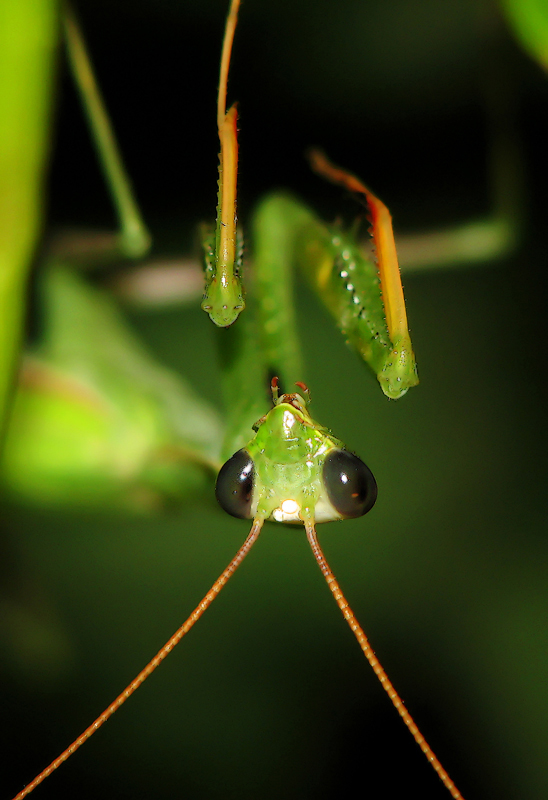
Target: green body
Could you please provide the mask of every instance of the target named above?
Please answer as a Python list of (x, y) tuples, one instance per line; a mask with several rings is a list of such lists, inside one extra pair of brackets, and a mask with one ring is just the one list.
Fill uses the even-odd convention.
[[(361, 523), (329, 540), (334, 557), (377, 636), (385, 635), (403, 668), (424, 667), (429, 651), (438, 657), (442, 681), (432, 689), (434, 704), (460, 681), (459, 702), (446, 704), (446, 729), (453, 731), (453, 750), (483, 752), (490, 735), (492, 768), (482, 779), (496, 794), (518, 785), (525, 796), (545, 796), (545, 681), (541, 669), (544, 573), (539, 562), (542, 522), (541, 405), (523, 391), (522, 369), (512, 378), (506, 337), (499, 337), (487, 364), (478, 348), (485, 331), (504, 329), (516, 313), (511, 271), (421, 277), (418, 309), (431, 384), (403, 409), (365, 391), (363, 376), (338, 367), (336, 347), (316, 362), (314, 385), (332, 384), (327, 400), (364, 447), (366, 434), (373, 450), (382, 455), (383, 503), (373, 525), (377, 535), (363, 538)], [(345, 630), (337, 640), (335, 609), (330, 622), (300, 530), (276, 526), (252, 564), (210, 619), (172, 671), (162, 678), (138, 710), (139, 726), (130, 712), (115, 721), (108, 759), (82, 752), (72, 766), (99, 772), (106, 786), (135, 786), (151, 796), (172, 792), (183, 771), (184, 792), (213, 796), (226, 792), (226, 778), (244, 748), (250, 757), (234, 779), (235, 796), (316, 795), (332, 784), (345, 793), (346, 733), (377, 729), (375, 686), (370, 705), (358, 656), (347, 658)], [(3, 622), (8, 645), (1, 653), (6, 676), (5, 723), (13, 753), (6, 755), (6, 770), (28, 747), (40, 756), (17, 773), (20, 786), (55, 752), (35, 739), (42, 729), (52, 730), (52, 706), (59, 733), (65, 741), (109, 695), (139, 663), (198, 596), (229, 558), (246, 525), (206, 506), (200, 495), (199, 506), (147, 523), (122, 516), (16, 511), (5, 524)], [(77, 360), (60, 362), (45, 342), (31, 358), (54, 377), (60, 368), (82, 387), (82, 369), (102, 408), (88, 406), (73, 393), (48, 394), (35, 383), (22, 382), (2, 475), (23, 502), (134, 507), (162, 508), (175, 491), (150, 489), (151, 463), (135, 438), (158, 454), (157, 444), (173, 440), (162, 404), (149, 398), (159, 376), (149, 355), (138, 379), (123, 370), (127, 327), (117, 312), (121, 328), (98, 340), (99, 321), (79, 329), (84, 342)], [(274, 335), (269, 357), (260, 343), (252, 308), (228, 331), (221, 331), (223, 383), (240, 386), (240, 395), (222, 417), (227, 431), (244, 445), (252, 436), (251, 424), (270, 407), (263, 362), (281, 364), (289, 380), (308, 378), (284, 338)], [(189, 311), (190, 335), (174, 343), (183, 353), (199, 339), (209, 395), (214, 359), (208, 347), (210, 321)], [(398, 764), (390, 732), (353, 743), (354, 752), (371, 752), (372, 744)], [(182, 463), (164, 460), (162, 468), (183, 499), (196, 499), (193, 480), (171, 481)], [(155, 318), (156, 329), (168, 330), (158, 351), (165, 353), (182, 328), (168, 312)], [(278, 256), (266, 233), (249, 239), (248, 252), (257, 262), (262, 251), (275, 264)], [(180, 416), (192, 428), (207, 403), (198, 397)], [(46, 303), (50, 325), (67, 318), (63, 305)], [(220, 447), (223, 433), (214, 413), (207, 426), (214, 446)], [(16, 73), (22, 108), (33, 105), (21, 70)], [(470, 708), (483, 720), (493, 717), (491, 729), (470, 730)], [(359, 686), (358, 706), (332, 686)], [(69, 645), (57, 649), (51, 630), (72, 636)], [(288, 319), (296, 313), (288, 302), (270, 303)], [(3, 318), (6, 331), (17, 341), (18, 329), (10, 315)], [(28, 162), (32, 183), (40, 186), (41, 166)], [(5, 302), (19, 308), (23, 298), (18, 285)], [(256, 305), (279, 286), (274, 272)], [(324, 342), (323, 320), (314, 319), (313, 336)], [(197, 126), (212, 97), (207, 96), (195, 110)], [(82, 298), (98, 297), (84, 280), (79, 281)], [(266, 228), (278, 225), (275, 215), (258, 215)], [(279, 227), (291, 237), (292, 220), (283, 215)], [(115, 349), (119, 355), (110, 366), (98, 364)], [(178, 381), (170, 381), (169, 400), (179, 396)], [(517, 758), (508, 757), (510, 735), (517, 745)], [(228, 724), (212, 726), (220, 707)], [(58, 332), (67, 347), (73, 335), (66, 328)], [(271, 632), (284, 629), (287, 638), (278, 644)], [(31, 16), (19, 2), (29, 36)], [(153, 736), (161, 703), (162, 732)], [(65, 777), (51, 785), (61, 798)], [(213, 468), (204, 480), (212, 497)], [(10, 566), (21, 570), (18, 591)], [(45, 683), (59, 675), (49, 698)], [(274, 313), (273, 330), (286, 328)], [(47, 128), (38, 126), (28, 133), (46, 135)], [(354, 39), (364, 38), (352, 19)], [(510, 734), (513, 719), (526, 721)], [(408, 632), (417, 631), (417, 653)], [(471, 642), (472, 647), (454, 647), (455, 641)], [(236, 419), (248, 415), (243, 430)], [(410, 673), (410, 687), (421, 682)], [(509, 638), (522, 646), (508, 649)]]
[[(206, 287), (203, 302), (217, 326), (223, 371), (222, 390), (227, 411), (224, 438), (215, 414), (179, 380), (157, 366), (142, 352), (111, 304), (58, 264), (52, 264), (43, 277), (44, 337), (26, 361), (16, 399), (2, 466), (4, 487), (17, 496), (42, 503), (101, 504), (150, 509), (192, 494), (208, 480), (225, 458), (249, 442), (254, 424), (270, 407), (270, 379), (275, 374), (286, 392), (305, 376), (292, 300), (294, 267), (300, 267), (338, 323), (347, 341), (372, 368), (387, 396), (398, 397), (417, 381), (410, 347), (389, 340), (376, 266), (362, 254), (353, 238), (336, 227), (320, 222), (310, 210), (288, 195), (271, 195), (260, 204), (251, 224), (253, 234), (248, 245), (253, 276), (246, 299), (247, 309), (235, 325), (231, 325), (243, 308), (241, 235), (234, 229), (229, 246), (221, 247), (223, 180), (234, 188), (234, 170), (236, 111), (232, 108), (225, 117), (226, 129), (221, 138), (226, 174), (220, 169), (216, 228), (204, 236)], [(124, 234), (116, 243), (115, 254), (123, 246), (130, 257), (142, 252), (148, 240), (136, 208), (76, 21), (67, 14), (65, 28), (71, 64), (80, 89), (102, 163), (110, 183)], [(304, 471), (297, 481), (314, 486), (315, 473)], [(45, 92), (35, 113), (47, 116), (47, 97)], [(286, 486), (283, 476), (270, 475), (264, 482)], [(272, 448), (284, 441), (283, 433), (272, 431)], [(8, 295), (17, 310), (19, 288)], [(235, 193), (230, 212), (226, 218), (235, 218)], [(224, 256), (232, 249), (235, 259), (229, 264)], [(9, 377), (11, 367), (6, 363), (2, 379)], [(40, 174), (41, 164), (34, 158), (34, 172)]]
[(140, 511), (154, 511), (210, 491), (212, 479), (219, 466), (219, 450), (222, 428), (216, 411), (198, 397), (182, 379), (155, 362), (133, 335), (110, 298), (85, 284), (76, 274), (58, 264), (49, 266), (42, 280), (40, 297), (46, 320), (43, 340), (25, 356), (15, 397), (1, 465), (3, 489), (21, 500), (53, 505), (121, 507)]
[[(318, 220), (309, 209), (287, 194), (265, 197), (253, 218), (253, 258), (255, 295), (248, 293), (248, 309), (235, 326), (217, 331), (224, 368), (222, 382), (226, 413), (224, 437), (216, 413), (194, 395), (179, 379), (157, 366), (141, 350), (111, 302), (59, 265), (50, 268), (43, 278), (42, 295), (46, 318), (45, 337), (25, 367), (16, 397), (2, 468), (4, 488), (23, 499), (46, 504), (102, 505), (151, 510), (206, 490), (220, 464), (249, 442), (255, 422), (270, 406), (269, 380), (277, 375), (285, 392), (304, 376), (295, 312), (292, 300), (294, 267), (300, 266), (352, 345), (374, 371), (386, 395), (400, 378), (394, 367), (394, 346), (389, 339), (375, 264), (365, 258), (349, 235)], [(311, 508), (316, 504), (320, 467), (302, 465), (315, 460), (303, 444), (302, 453), (291, 444), (285, 469), (265, 466), (265, 493), (287, 492), (291, 479), (299, 485), (299, 497), (308, 493)], [(282, 426), (267, 433), (262, 428), (255, 441), (270, 436), (271, 444), (260, 444), (265, 453), (287, 444)], [(417, 383), (414, 361), (408, 359), (403, 387)], [(319, 427), (313, 445), (325, 453), (323, 442), (336, 442)], [(349, 278), (341, 277), (342, 267), (352, 274), (353, 288), (349, 290)]]

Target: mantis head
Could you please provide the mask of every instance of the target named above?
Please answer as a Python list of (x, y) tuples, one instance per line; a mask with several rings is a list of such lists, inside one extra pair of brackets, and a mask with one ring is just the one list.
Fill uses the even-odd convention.
[(377, 484), (369, 468), (326, 430), (313, 421), (307, 410), (308, 391), (304, 384), (298, 384), (304, 394), (278, 394), (277, 378), (272, 383), (274, 407), (255, 424), (256, 436), (224, 464), (219, 473), (216, 488), (217, 499), (223, 509), (233, 516), (241, 518), (267, 520), (305, 525), (362, 516), (373, 507), (377, 496)]

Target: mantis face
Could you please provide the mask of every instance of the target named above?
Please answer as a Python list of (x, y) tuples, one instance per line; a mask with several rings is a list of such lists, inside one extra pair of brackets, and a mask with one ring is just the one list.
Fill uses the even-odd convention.
[(279, 399), (275, 396), (275, 405), (256, 425), (256, 434), (246, 447), (234, 454), (220, 470), (216, 486), (217, 500), (223, 509), (234, 517), (293, 523), (323, 522), (362, 516), (373, 507), (377, 496), (377, 485), (372, 473), (362, 460), (347, 450), (341, 442), (312, 420), (306, 409), (306, 400), (299, 394), (284, 394)]

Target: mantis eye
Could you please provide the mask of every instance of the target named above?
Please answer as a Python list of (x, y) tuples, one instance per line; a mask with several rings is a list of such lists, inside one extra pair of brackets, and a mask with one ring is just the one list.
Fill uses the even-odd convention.
[(330, 501), (333, 507), (345, 518), (355, 518), (366, 514), (373, 506), (377, 498), (377, 485), (373, 474), (363, 461), (348, 451), (339, 449), (329, 453), (324, 462), (323, 471), (323, 480)]
[(215, 491), (217, 500), (224, 511), (235, 517), (245, 519), (251, 518), (251, 506), (254, 483), (254, 461), (244, 448), (237, 452), (222, 466), (217, 478)]

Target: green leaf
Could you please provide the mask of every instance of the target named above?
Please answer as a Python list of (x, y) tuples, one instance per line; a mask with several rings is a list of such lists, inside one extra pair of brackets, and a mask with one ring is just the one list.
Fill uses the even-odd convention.
[(209, 487), (217, 468), (222, 433), (217, 413), (194, 394), (183, 380), (155, 362), (132, 335), (111, 299), (59, 264), (45, 273), (41, 287), (47, 323), (44, 341), (25, 359), (15, 400), (2, 467), (2, 478), (8, 490), (28, 500), (49, 504), (116, 506), (145, 510), (190, 497)]
[(502, 0), (502, 5), (509, 23), (516, 37), (531, 57), (535, 59), (544, 69), (548, 69), (548, 3), (544, 0)]

